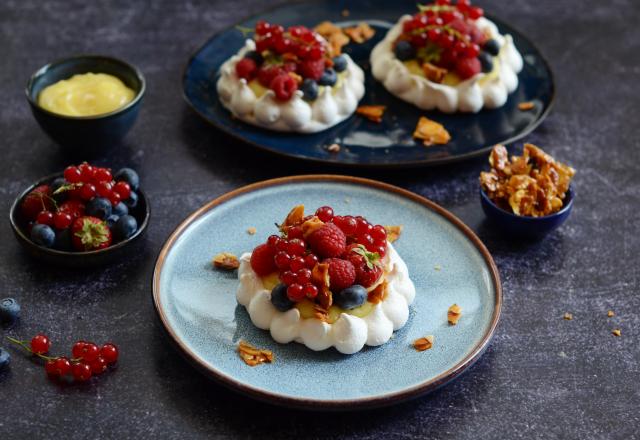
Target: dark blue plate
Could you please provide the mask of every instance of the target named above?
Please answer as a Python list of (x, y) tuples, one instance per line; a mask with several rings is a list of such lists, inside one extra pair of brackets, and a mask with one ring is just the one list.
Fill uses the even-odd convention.
[[(370, 74), (369, 53), (401, 15), (416, 11), (415, 1), (372, 2), (364, 0), (336, 1), (321, 0), (313, 2), (297, 3), (276, 8), (241, 22), (238, 26), (253, 28), (257, 20), (262, 19), (287, 26), (297, 24), (312, 26), (326, 19), (340, 24), (366, 21), (377, 30), (375, 37), (363, 44), (349, 44), (345, 50), (366, 72), (366, 93), (360, 104), (387, 105), (383, 123), (377, 124), (356, 115), (329, 129), (315, 134), (285, 134), (254, 127), (232, 118), (230, 113), (220, 104), (215, 85), (220, 65), (242, 47), (245, 37), (234, 26), (214, 36), (190, 58), (183, 76), (183, 90), (186, 101), (204, 119), (229, 134), (257, 147), (287, 156), (324, 163), (371, 167), (399, 167), (433, 165), (462, 160), (487, 153), (494, 144), (514, 142), (531, 132), (548, 114), (554, 100), (554, 82), (550, 67), (540, 53), (528, 39), (508, 25), (492, 17), (502, 34), (511, 34), (524, 60), (524, 69), (519, 75), (519, 86), (503, 107), (493, 110), (483, 110), (476, 114), (446, 114), (436, 111), (423, 111), (391, 95)], [(442, 123), (452, 135), (452, 139), (447, 145), (426, 148), (411, 137), (418, 120), (423, 115)], [(532, 101), (536, 104), (533, 110), (525, 111), (518, 110), (518, 102)], [(343, 147), (338, 154), (327, 151), (327, 146), (337, 143)], [(341, 14), (345, 9), (349, 11), (348, 22)]]

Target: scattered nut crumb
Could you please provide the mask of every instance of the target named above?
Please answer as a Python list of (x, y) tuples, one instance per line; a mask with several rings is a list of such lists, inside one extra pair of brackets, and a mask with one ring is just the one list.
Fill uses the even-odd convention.
[(363, 43), (371, 38), (375, 35), (375, 30), (369, 26), (366, 22), (360, 22), (357, 26), (345, 28), (344, 32), (350, 39), (359, 44)]
[(571, 320), (573, 319), (573, 315), (571, 313), (567, 312), (563, 315), (563, 318), (566, 320)]
[(342, 29), (329, 21), (324, 21), (316, 26), (314, 30), (328, 41), (332, 56), (336, 56), (340, 55), (342, 51), (342, 47), (349, 43), (350, 39), (343, 31)]
[(608, 318), (609, 317), (611, 317), (615, 316), (614, 312), (611, 310), (610, 309), (607, 313)]
[(338, 153), (341, 149), (340, 145), (336, 143), (333, 144), (327, 147), (327, 150), (332, 153)]
[(225, 252), (217, 254), (213, 259), (212, 263), (214, 267), (225, 270), (236, 270), (239, 266), (239, 261), (237, 257), (233, 254)]
[(250, 366), (255, 366), (264, 363), (272, 363), (274, 358), (272, 351), (263, 349), (258, 349), (254, 347), (250, 344), (246, 342), (241, 340), (238, 345), (238, 351), (239, 355), (246, 364)]
[(247, 233), (251, 235), (252, 235), (256, 234), (257, 230), (255, 227), (250, 227), (247, 229)]
[(347, 9), (345, 9), (341, 11), (341, 15), (344, 17), (348, 17), (350, 15), (350, 11)]
[(425, 146), (430, 146), (436, 144), (442, 145), (448, 143), (451, 139), (450, 135), (443, 125), (429, 119), (423, 116), (419, 120), (413, 135), (414, 138), (422, 139)]
[(387, 240), (391, 243), (397, 241), (400, 236), (402, 232), (403, 226), (401, 225), (386, 225), (384, 227), (387, 233)]
[(454, 325), (456, 325), (461, 316), (461, 310), (462, 310), (460, 306), (456, 304), (453, 304), (453, 305), (449, 307), (447, 316), (449, 324)]
[(439, 265), (435, 265), (434, 268), (436, 271), (440, 271), (442, 269), (441, 265), (437, 264)]
[(619, 329), (614, 329), (612, 332), (613, 335), (617, 337), (621, 336), (621, 330)]
[(443, 81), (448, 71), (444, 68), (440, 68), (430, 63), (424, 63), (422, 66), (423, 71), (427, 79), (433, 82), (440, 83)]
[(427, 336), (417, 339), (413, 342), (413, 346), (416, 350), (420, 352), (425, 351), (433, 347), (434, 336), (432, 335), (427, 335)]
[(349, 204), (351, 201), (351, 199), (347, 197), (344, 199), (344, 203)]
[(527, 102), (522, 102), (518, 104), (518, 106), (519, 110), (523, 111), (527, 111), (532, 109), (536, 106), (535, 105), (533, 102), (529, 101)]
[(382, 121), (382, 117), (387, 107), (383, 105), (361, 105), (356, 110), (356, 114), (360, 115), (374, 122), (379, 123)]

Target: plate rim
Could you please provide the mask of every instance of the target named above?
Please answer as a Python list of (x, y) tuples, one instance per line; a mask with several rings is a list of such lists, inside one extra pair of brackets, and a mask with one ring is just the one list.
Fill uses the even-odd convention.
[[(200, 371), (220, 384), (230, 389), (261, 401), (288, 407), (307, 409), (337, 410), (368, 409), (392, 405), (421, 396), (442, 386), (457, 377), (475, 363), (486, 349), (496, 330), (501, 314), (503, 295), (499, 271), (489, 251), (473, 231), (453, 214), (429, 199), (405, 189), (386, 183), (365, 178), (332, 174), (311, 174), (275, 178), (261, 181), (238, 188), (213, 199), (193, 212), (175, 228), (163, 245), (156, 260), (152, 277), (152, 296), (154, 307), (165, 333), (183, 356)], [(323, 182), (353, 184), (393, 193), (417, 203), (438, 214), (455, 227), (474, 245), (481, 255), (490, 272), (495, 298), (493, 311), (489, 327), (480, 340), (460, 362), (435, 377), (408, 388), (376, 396), (357, 398), (328, 400), (324, 399), (299, 398), (263, 390), (222, 374), (214, 368), (207, 366), (175, 333), (169, 323), (160, 299), (160, 279), (166, 258), (176, 242), (191, 225), (205, 214), (228, 201), (248, 193), (267, 188), (289, 184)]]
[[(477, 150), (452, 157), (447, 157), (424, 160), (412, 160), (390, 163), (366, 163), (348, 162), (289, 154), (265, 146), (257, 142), (252, 141), (238, 134), (233, 130), (210, 119), (197, 108), (187, 95), (185, 86), (188, 70), (196, 56), (199, 53), (217, 37), (237, 27), (240, 23), (258, 18), (266, 13), (295, 4), (308, 3), (320, 3), (327, 0), (314, 0), (310, 1), (294, 0), (289, 3), (280, 3), (264, 9), (257, 13), (248, 16), (214, 33), (208, 38), (190, 54), (183, 68), (180, 81), (181, 95), (189, 108), (208, 124), (220, 130), (234, 139), (252, 147), (276, 156), (318, 164), (360, 169), (392, 169), (423, 168), (460, 162), (479, 157), (489, 152), (493, 146), (486, 146)], [(551, 89), (549, 104), (532, 125), (516, 135), (502, 141), (501, 143), (507, 145), (522, 139), (534, 131), (549, 115), (555, 104), (556, 98), (556, 85), (555, 76), (550, 63), (534, 42), (516, 28), (491, 14), (484, 15), (495, 23), (512, 29), (528, 42), (539, 55), (549, 74)], [(355, 115), (352, 115), (342, 123), (349, 121)]]

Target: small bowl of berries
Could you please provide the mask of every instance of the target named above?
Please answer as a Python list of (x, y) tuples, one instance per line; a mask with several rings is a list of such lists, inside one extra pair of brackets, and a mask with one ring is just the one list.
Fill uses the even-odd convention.
[(118, 260), (130, 251), (129, 247), (143, 236), (149, 221), (150, 211), (147, 199), (140, 187), (139, 175), (132, 169), (124, 168), (114, 173), (108, 168), (93, 166), (85, 162), (77, 166), (69, 166), (61, 173), (48, 176), (31, 185), (16, 199), (10, 211), (10, 222), (17, 240), (33, 256), (53, 264), (72, 267), (97, 266)]

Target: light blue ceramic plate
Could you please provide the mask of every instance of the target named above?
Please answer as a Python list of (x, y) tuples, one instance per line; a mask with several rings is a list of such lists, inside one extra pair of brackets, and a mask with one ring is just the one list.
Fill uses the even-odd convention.
[[(353, 177), (320, 175), (283, 178), (257, 183), (229, 193), (205, 205), (184, 221), (171, 236), (159, 255), (154, 274), (153, 293), (156, 309), (165, 328), (182, 353), (200, 369), (223, 384), (251, 396), (275, 403), (300, 407), (346, 409), (387, 405), (426, 393), (458, 376), (480, 356), (492, 336), (499, 318), (502, 298), (498, 272), (488, 251), (470, 230), (449, 212), (420, 196), (387, 184)], [(362, 215), (377, 224), (402, 224), (405, 228), (395, 247), (407, 264), (417, 292), (408, 323), (386, 344), (375, 348), (368, 347), (353, 355), (343, 355), (332, 349), (316, 353), (297, 343), (281, 345), (272, 340), (269, 333), (253, 326), (245, 309), (235, 302), (236, 274), (212, 269), (211, 258), (222, 251), (238, 255), (255, 247), (276, 231), (274, 222), (280, 222), (293, 206), (301, 202), (311, 211), (322, 205), (331, 205), (338, 214)], [(237, 356), (236, 348), (240, 339), (275, 352), (275, 363), (249, 367)], [(424, 352), (416, 352), (411, 345), (415, 339), (430, 334), (435, 336), (434, 348)], [(447, 325), (447, 310), (455, 302), (464, 310), (458, 326)], [(258, 228), (255, 236), (247, 233), (249, 227)]]

